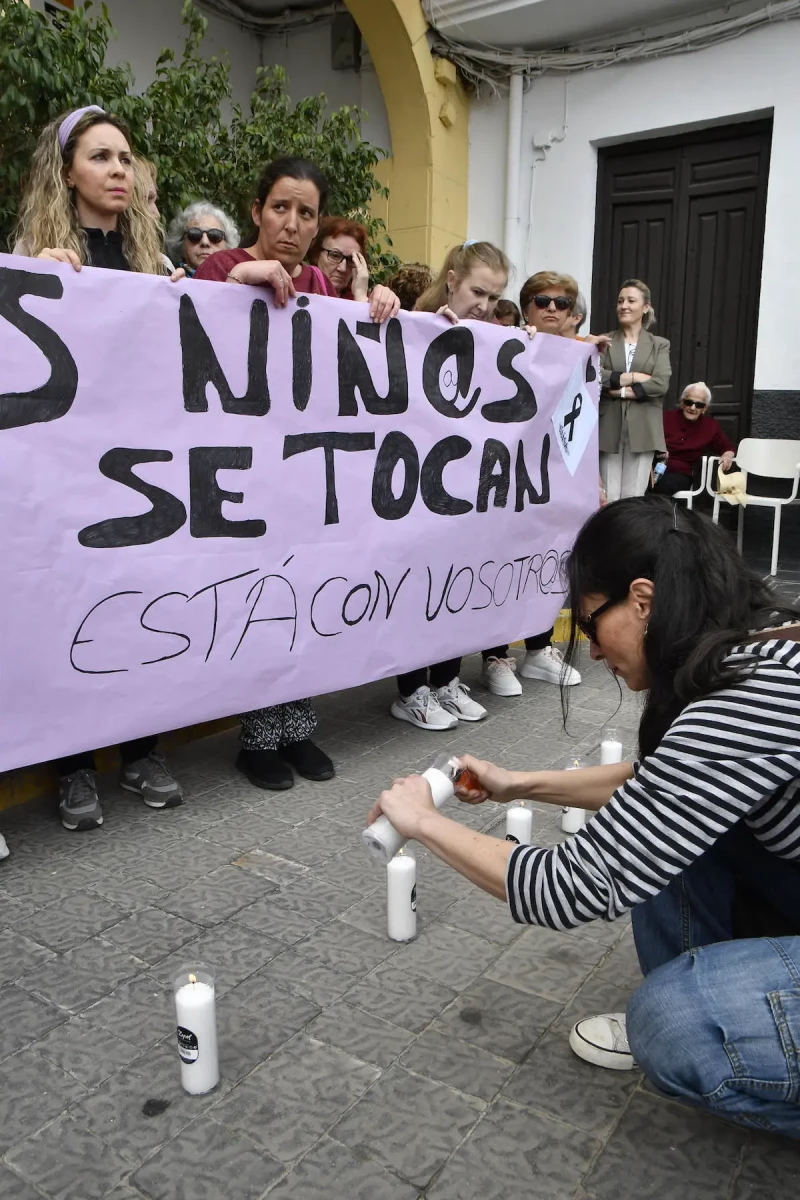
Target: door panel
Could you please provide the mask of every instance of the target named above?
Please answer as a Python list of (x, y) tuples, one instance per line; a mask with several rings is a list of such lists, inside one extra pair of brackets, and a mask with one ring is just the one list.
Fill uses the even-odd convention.
[(684, 385), (703, 379), (715, 393), (715, 414), (740, 437), (748, 431), (753, 379), (771, 130), (770, 120), (710, 129), (682, 137), (645, 141), (600, 150), (592, 302), (592, 330), (598, 332), (616, 327), (615, 302), (619, 284), (628, 277), (643, 278), (650, 288), (657, 317), (655, 331), (670, 339), (673, 374), (668, 404), (675, 402)]

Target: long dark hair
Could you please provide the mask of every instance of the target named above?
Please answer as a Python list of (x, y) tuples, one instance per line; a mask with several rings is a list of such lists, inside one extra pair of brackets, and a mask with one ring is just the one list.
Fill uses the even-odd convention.
[(728, 534), (708, 518), (671, 502), (667, 497), (649, 496), (618, 500), (595, 513), (581, 528), (566, 565), (572, 621), (567, 660), (575, 656), (579, 635), (577, 621), (582, 596), (597, 594), (623, 602), (633, 581), (641, 577), (653, 581), (653, 602), (642, 644), (651, 681), (639, 727), (639, 745), (642, 756), (652, 753), (677, 715), (692, 701), (740, 681), (753, 668), (727, 665), (722, 662), (732, 646), (747, 641), (749, 632), (799, 618), (800, 611), (782, 603), (760, 577), (744, 563)]

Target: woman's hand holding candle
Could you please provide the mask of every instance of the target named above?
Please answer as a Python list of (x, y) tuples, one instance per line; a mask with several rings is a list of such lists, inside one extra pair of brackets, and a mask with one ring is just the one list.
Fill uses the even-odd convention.
[(434, 804), (430, 784), (421, 776), (413, 776), (406, 778), (396, 779), (391, 788), (383, 792), (371, 809), (367, 819), (367, 826), (371, 825), (381, 814), (385, 815), (397, 831), (406, 839), (418, 839), (421, 821), (426, 816), (437, 815), (437, 810)]

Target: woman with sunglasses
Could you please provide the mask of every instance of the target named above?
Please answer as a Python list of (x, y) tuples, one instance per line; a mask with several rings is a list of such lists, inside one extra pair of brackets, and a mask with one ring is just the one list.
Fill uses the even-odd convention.
[[(570, 330), (574, 325), (572, 314), (579, 293), (577, 282), (572, 276), (552, 271), (540, 271), (527, 279), (520, 292), (520, 308), (528, 330), (558, 336), (570, 336)], [(578, 686), (581, 682), (580, 672), (564, 662), (561, 652), (553, 643), (554, 626), (541, 633), (524, 639), (526, 652), (519, 673), (525, 678), (566, 686)], [(522, 694), (522, 686), (516, 675), (517, 663), (507, 644), (482, 651), (481, 683), (494, 695), (510, 699)]]
[(220, 209), (206, 201), (197, 201), (188, 206), (174, 218), (169, 227), (167, 238), (167, 251), (172, 261), (182, 267), (188, 277), (193, 277), (200, 266), (214, 253), (228, 249), (235, 249), (239, 244), (239, 233), (233, 221)]
[(666, 469), (652, 489), (657, 493), (671, 496), (680, 491), (692, 487), (694, 472), (704, 455), (720, 455), (720, 469), (726, 473), (730, 470), (735, 456), (735, 448), (716, 420), (707, 413), (712, 399), (711, 391), (703, 381), (687, 385), (682, 394), (678, 408), (664, 412), (663, 419), (667, 456)]
[(600, 468), (608, 501), (644, 494), (650, 483), (650, 475), (655, 452), (664, 452), (663, 407), (671, 375), (668, 340), (649, 333), (655, 319), (649, 288), (641, 280), (629, 279), (622, 284), (617, 301), (618, 328), (601, 360), (601, 397), (599, 413)]
[(329, 216), (322, 219), (319, 230), (308, 251), (307, 261), (318, 267), (333, 285), (336, 294), (342, 298), (366, 302), (369, 297), (369, 269), (366, 259), (368, 232), (364, 225), (343, 217)]
[[(129, 131), (122, 121), (93, 104), (53, 119), (44, 127), (34, 151), (29, 178), (22, 197), (14, 253), (73, 265), (76, 271), (86, 267), (164, 275), (160, 226), (148, 206), (148, 189), (134, 159)], [(120, 786), (139, 795), (149, 808), (164, 808), (182, 804), (182, 789), (156, 751), (157, 736), (149, 736), (121, 744)], [(103, 815), (97, 789), (94, 752), (88, 751), (59, 760), (59, 819), (68, 831), (89, 831), (103, 825)], [(182, 278), (183, 272), (174, 272), (173, 279)]]
[(590, 638), (591, 654), (645, 699), (639, 730), (641, 761), (570, 771), (516, 772), (464, 756), (480, 787), (460, 794), (469, 803), (520, 798), (597, 810), (593, 821), (557, 847), (517, 846), (475, 832), (435, 810), (427, 781), (419, 777), (399, 781), (379, 798), (367, 821), (384, 812), (402, 835), (416, 840), (487, 892), (508, 903), (513, 920), (564, 930), (595, 920), (611, 921), (632, 909), (633, 933), (644, 981), (629, 1001), (626, 1011), (578, 1021), (569, 1038), (574, 1052), (593, 1064), (622, 1070), (638, 1065), (661, 1091), (749, 1127), (800, 1137), (800, 1090), (796, 1066), (800, 1049), (800, 644), (800, 611), (787, 608), (737, 554), (726, 532), (702, 515), (653, 496), (619, 501), (595, 513), (580, 530), (568, 562), (573, 649), (580, 629)]

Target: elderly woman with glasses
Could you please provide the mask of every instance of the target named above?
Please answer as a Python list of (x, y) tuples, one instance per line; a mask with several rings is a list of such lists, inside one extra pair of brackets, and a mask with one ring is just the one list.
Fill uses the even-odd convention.
[(723, 472), (729, 472), (735, 456), (735, 448), (717, 421), (707, 413), (712, 401), (712, 392), (703, 381), (687, 385), (682, 394), (678, 408), (664, 412), (663, 419), (667, 455), (666, 470), (654, 486), (654, 491), (669, 496), (692, 486), (694, 471), (704, 455), (717, 455), (721, 457), (720, 468)]
[(187, 276), (192, 277), (207, 258), (218, 251), (234, 249), (239, 246), (239, 233), (233, 221), (220, 209), (205, 201), (199, 201), (191, 204), (179, 213), (170, 224), (167, 239), (167, 251), (172, 261), (185, 270)]

